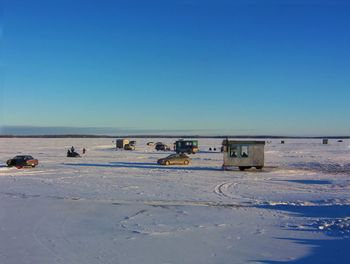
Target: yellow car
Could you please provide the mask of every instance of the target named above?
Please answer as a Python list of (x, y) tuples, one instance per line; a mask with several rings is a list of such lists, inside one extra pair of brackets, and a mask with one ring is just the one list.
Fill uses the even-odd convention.
[(190, 159), (187, 155), (183, 154), (172, 154), (165, 158), (160, 159), (156, 162), (160, 165), (187, 165), (190, 163)]

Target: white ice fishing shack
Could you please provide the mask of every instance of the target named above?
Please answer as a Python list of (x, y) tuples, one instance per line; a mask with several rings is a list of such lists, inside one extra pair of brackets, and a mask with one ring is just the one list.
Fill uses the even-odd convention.
[(227, 139), (222, 141), (223, 157), (223, 170), (229, 169), (232, 167), (238, 167), (241, 171), (254, 167), (257, 169), (262, 169), (264, 166), (264, 153), (265, 141), (229, 140)]

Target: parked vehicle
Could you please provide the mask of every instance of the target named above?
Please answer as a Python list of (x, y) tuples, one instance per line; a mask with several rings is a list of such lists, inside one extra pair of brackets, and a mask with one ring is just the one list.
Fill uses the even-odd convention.
[(70, 150), (68, 150), (67, 153), (67, 157), (81, 157), (80, 154), (74, 151)]
[(154, 146), (156, 144), (153, 142), (147, 142), (147, 146)]
[(172, 154), (168, 156), (168, 157), (160, 159), (156, 162), (160, 165), (174, 165), (172, 164), (181, 165), (187, 165), (190, 163), (190, 159), (187, 155), (183, 154)]
[(134, 141), (130, 141), (129, 144), (131, 146), (136, 146), (136, 141), (132, 140)]
[(194, 154), (198, 152), (199, 151), (198, 144), (198, 140), (179, 140), (175, 142), (175, 149), (176, 153), (183, 153)]
[(33, 168), (39, 164), (38, 160), (29, 155), (18, 155), (20, 156), (15, 156), (14, 158), (7, 160), (7, 166), (10, 167), (14, 166), (18, 168), (27, 167), (33, 167)]
[(155, 147), (156, 150), (159, 151), (169, 151), (171, 150), (169, 146), (165, 144), (161, 143), (157, 143)]
[(127, 144), (124, 146), (124, 150), (135, 150), (135, 146), (130, 144)]

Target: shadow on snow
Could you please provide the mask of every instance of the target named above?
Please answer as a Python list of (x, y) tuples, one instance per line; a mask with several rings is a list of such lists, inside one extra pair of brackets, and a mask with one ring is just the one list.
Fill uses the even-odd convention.
[(312, 247), (310, 254), (306, 256), (299, 259), (288, 261), (278, 261), (262, 260), (258, 260), (259, 263), (278, 264), (320, 264), (343, 263), (350, 263), (350, 256), (349, 252), (350, 244), (350, 238), (338, 239), (323, 240), (301, 239), (293, 239), (287, 238), (287, 239), (296, 243), (306, 245)]
[[(262, 263), (277, 264), (289, 263), (290, 264), (311, 264), (315, 263), (319, 264), (321, 263), (325, 264), (334, 263), (350, 263), (350, 256), (349, 252), (350, 244), (350, 237), (348, 236), (337, 233), (333, 234), (325, 234), (333, 238), (328, 239), (307, 239), (281, 238), (282, 239), (286, 239), (296, 243), (309, 246), (311, 249), (309, 254), (299, 259), (287, 261), (257, 260), (254, 260)], [(329, 219), (334, 220), (338, 218), (349, 217), (350, 213), (350, 206), (346, 205), (316, 206), (301, 206), (281, 205), (275, 206), (266, 205), (256, 207), (271, 210), (280, 210), (295, 214), (298, 217), (304, 217), (317, 222), (319, 219)], [(314, 229), (311, 225), (309, 229), (288, 228), (293, 231), (314, 232), (324, 232), (314, 227)]]
[(332, 182), (327, 180), (283, 180), (287, 182), (288, 182), (304, 184), (311, 185), (319, 185), (332, 184)]
[(151, 169), (170, 170), (184, 170), (189, 171), (187, 170), (200, 171), (222, 171), (222, 167), (203, 167), (181, 166), (164, 166), (153, 163), (137, 162), (112, 162), (108, 164), (84, 163), (64, 163), (64, 165), (71, 166), (92, 167), (103, 167), (124, 168), (130, 168), (147, 169)]
[(346, 164), (331, 163), (317, 162), (297, 162), (291, 164), (291, 168), (292, 168), (315, 171), (326, 173), (332, 173), (336, 174), (341, 173), (349, 174), (350, 172), (350, 163)]

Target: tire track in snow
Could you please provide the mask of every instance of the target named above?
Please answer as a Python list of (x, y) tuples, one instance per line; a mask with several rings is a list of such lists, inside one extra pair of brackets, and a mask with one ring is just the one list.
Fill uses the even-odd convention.
[(215, 185), (214, 191), (216, 194), (230, 198), (235, 198), (230, 195), (228, 195), (228, 190), (231, 186), (235, 186), (238, 184), (236, 183), (229, 182), (226, 182), (219, 184), (216, 186)]
[(55, 263), (65, 263), (65, 259), (59, 255), (58, 255), (49, 247), (43, 243), (40, 239), (37, 234), (40, 227), (41, 225), (42, 227), (42, 223), (46, 217), (44, 216), (35, 224), (32, 232), (32, 236), (37, 244), (41, 247), (46, 251), (51, 254), (54, 258)]
[(249, 197), (245, 197), (241, 195), (233, 193), (231, 190), (232, 189), (238, 186), (238, 183), (228, 182), (224, 182), (215, 186), (214, 191), (217, 195), (223, 196), (234, 200), (237, 200), (238, 202), (237, 204), (241, 206), (250, 207), (255, 205), (259, 203), (257, 200)]
[[(47, 234), (47, 237), (44, 236), (45, 242), (41, 239), (38, 233), (41, 227), (47, 226), (45, 223), (51, 220), (46, 216), (42, 216), (33, 227), (32, 236), (37, 244), (52, 256), (54, 257), (54, 263), (92, 263), (107, 264), (111, 263), (109, 259), (103, 256), (104, 251), (100, 251), (99, 254), (87, 255), (83, 261), (77, 252), (84, 252), (87, 250), (73, 240), (69, 239), (69, 237), (66, 232), (66, 226), (68, 221), (68, 217), (63, 218), (65, 219), (60, 219), (60, 223), (57, 227), (57, 229), (52, 230), (55, 232), (54, 236), (56, 239), (55, 241), (51, 240), (53, 238), (52, 234)], [(53, 247), (54, 247), (62, 253), (60, 254), (54, 251), (47, 242), (50, 242), (54, 241)], [(118, 261), (113, 263), (119, 263)]]
[(142, 210), (141, 210), (137, 212), (130, 216), (127, 216), (123, 219), (125, 220), (129, 220), (136, 217), (137, 216), (146, 212), (148, 211), (144, 209)]

